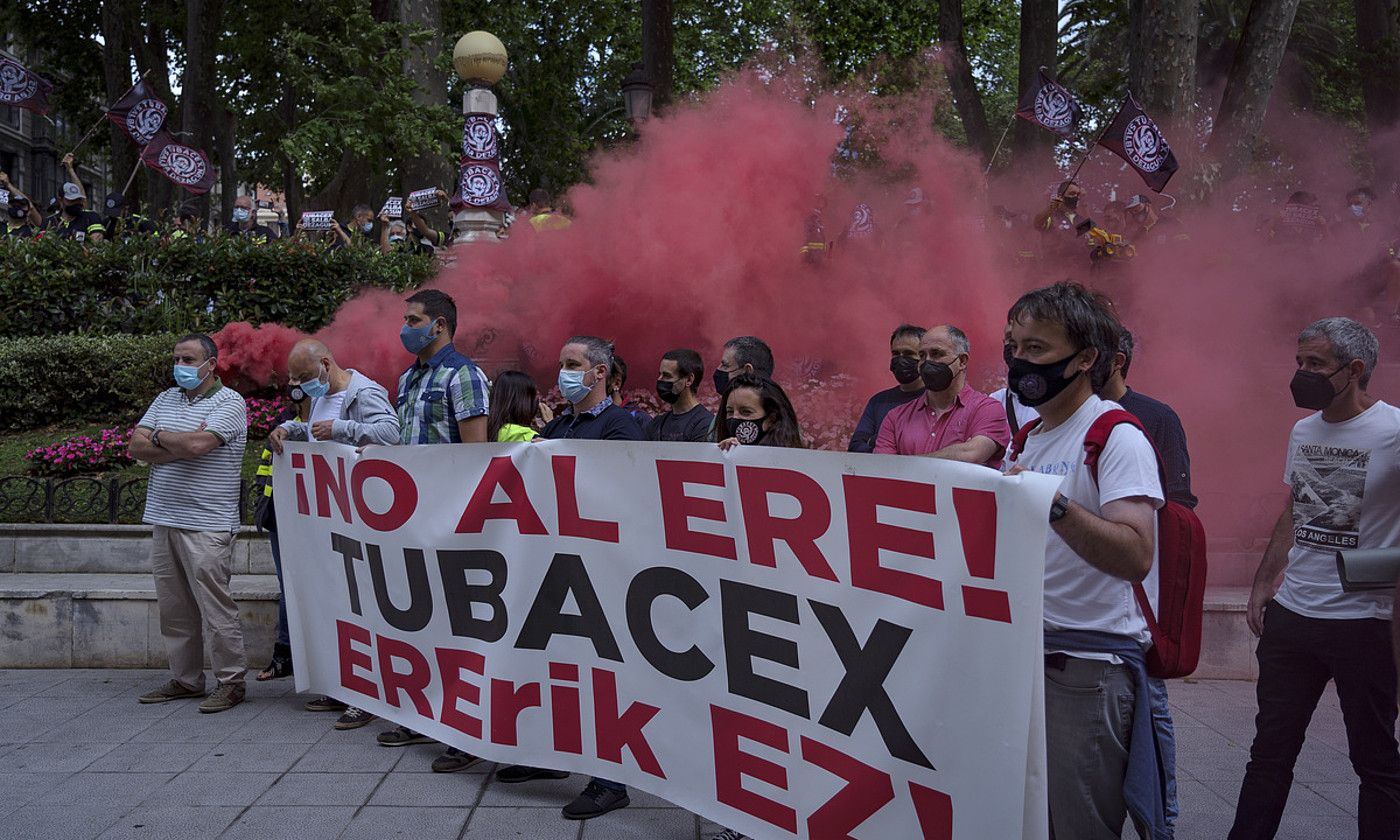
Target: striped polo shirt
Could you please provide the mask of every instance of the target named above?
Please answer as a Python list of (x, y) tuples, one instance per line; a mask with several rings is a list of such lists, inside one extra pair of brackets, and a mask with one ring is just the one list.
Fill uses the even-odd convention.
[(198, 430), (201, 424), (222, 441), (221, 445), (203, 456), (152, 465), (143, 523), (197, 531), (228, 531), (239, 525), (239, 490), (241, 470), (247, 435), (246, 406), (242, 395), (216, 381), (209, 391), (191, 401), (180, 387), (170, 388), (157, 396), (137, 425), (141, 428), (166, 432), (189, 432)]

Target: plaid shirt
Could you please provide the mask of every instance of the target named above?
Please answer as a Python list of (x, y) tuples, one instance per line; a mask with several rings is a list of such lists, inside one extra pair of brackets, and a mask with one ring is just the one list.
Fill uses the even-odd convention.
[(427, 365), (418, 360), (399, 377), (396, 406), (401, 428), (401, 445), (419, 444), (461, 443), (458, 421), (487, 415), (489, 383), (480, 368), (449, 345), (434, 355)]

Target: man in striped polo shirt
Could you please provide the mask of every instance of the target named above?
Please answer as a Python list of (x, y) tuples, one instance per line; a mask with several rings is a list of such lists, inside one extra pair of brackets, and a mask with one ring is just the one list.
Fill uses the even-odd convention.
[(152, 465), (143, 521), (154, 526), (151, 557), (162, 631), (173, 677), (167, 684), (139, 698), (143, 704), (204, 696), (204, 633), (208, 632), (210, 656), (218, 686), (199, 706), (201, 712), (220, 712), (231, 708), (244, 700), (246, 661), (238, 609), (230, 593), (230, 561), (238, 524), (240, 469), (246, 443), (246, 405), (240, 394), (222, 385), (215, 373), (218, 352), (211, 337), (195, 333), (178, 340), (173, 351), (175, 387), (159, 393), (133, 432), (129, 448), (131, 456)]
[[(486, 442), (489, 382), (478, 366), (456, 350), (452, 343), (457, 323), (457, 309), (452, 298), (439, 290), (421, 290), (408, 298), (400, 340), (407, 351), (416, 355), (417, 359), (401, 376), (398, 383), (396, 404), (401, 434), (400, 445)], [(479, 762), (479, 758), (450, 746), (447, 751), (433, 761), (432, 771), (442, 773), (466, 770)], [(381, 746), (394, 747), (433, 742), (429, 737), (403, 726), (378, 734), (377, 741)]]

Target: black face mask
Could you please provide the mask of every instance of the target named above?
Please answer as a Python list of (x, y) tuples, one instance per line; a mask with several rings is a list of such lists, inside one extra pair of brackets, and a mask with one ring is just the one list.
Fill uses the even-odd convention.
[(766, 435), (762, 425), (764, 418), (760, 418), (756, 420), (742, 420), (731, 424), (732, 435), (742, 444), (751, 445), (756, 444)]
[(945, 390), (951, 386), (955, 377), (949, 365), (939, 362), (925, 361), (919, 367), (919, 374), (923, 381), (925, 388), (931, 391), (940, 392)]
[(717, 393), (723, 395), (727, 389), (731, 375), (730, 372), (720, 369), (716, 369), (713, 374), (713, 380)]
[(1331, 381), (1333, 376), (1345, 369), (1345, 365), (1329, 374), (1300, 370), (1296, 371), (1290, 384), (1290, 389), (1297, 407), (1309, 410), (1319, 411), (1328, 408), (1337, 396), (1337, 392)]
[(65, 205), (62, 209), (63, 214), (72, 217), (78, 216), (82, 211), (82, 206), (76, 202), (72, 204)]
[(1079, 355), (1076, 351), (1060, 361), (1044, 364), (1037, 364), (1021, 359), (1013, 358), (1009, 365), (1008, 386), (1018, 398), (1024, 407), (1037, 407), (1051, 400), (1070, 386), (1080, 373), (1066, 379), (1065, 374), (1073, 360)]
[(891, 361), (890, 370), (900, 385), (907, 385), (920, 378), (918, 359), (906, 356), (894, 356)]
[(678, 382), (659, 380), (656, 383), (656, 391), (660, 399), (667, 404), (673, 404), (677, 402), (679, 398), (681, 389)]
[(8, 214), (11, 219), (17, 220), (23, 220), (29, 214), (26, 208), (19, 207), (11, 205), (8, 209)]
[(1078, 196), (1066, 196), (1061, 198), (1061, 201), (1064, 207), (1072, 212), (1077, 209), (1079, 199)]

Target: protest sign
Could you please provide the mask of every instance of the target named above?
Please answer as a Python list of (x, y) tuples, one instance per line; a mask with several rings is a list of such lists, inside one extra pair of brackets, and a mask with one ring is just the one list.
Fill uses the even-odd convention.
[(335, 223), (333, 216), (333, 211), (308, 211), (301, 214), (300, 227), (305, 230), (331, 230)]
[(10, 192), (4, 189), (0, 189), (0, 206), (4, 206), (8, 207), (10, 203)]
[(379, 447), (290, 442), (274, 464), (275, 499), (298, 690), (325, 693), (487, 759), (593, 774), (637, 786), (755, 838), (940, 838), (1046, 838), (1041, 582), (1048, 510), (1058, 479), (1032, 474), (1007, 477), (982, 467), (945, 461), (747, 446), (726, 454), (713, 445), (551, 441), (537, 444)]
[(427, 188), (411, 192), (408, 196), (408, 205), (410, 209), (417, 211), (437, 206), (440, 204), (437, 188)]
[(403, 199), (400, 197), (389, 197), (386, 201), (380, 212), (380, 216), (386, 216), (391, 219), (402, 219)]

